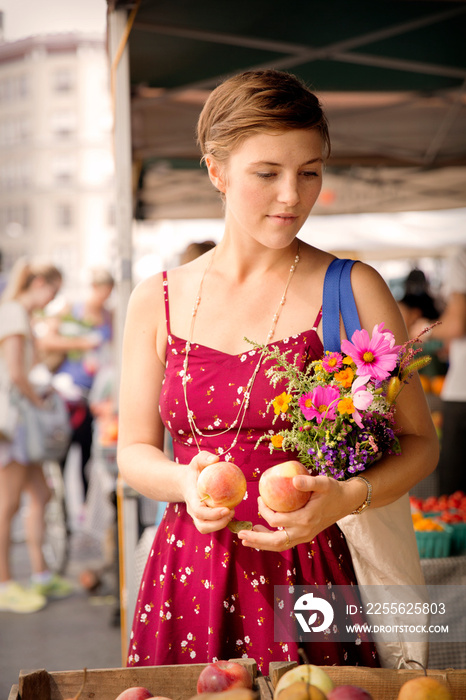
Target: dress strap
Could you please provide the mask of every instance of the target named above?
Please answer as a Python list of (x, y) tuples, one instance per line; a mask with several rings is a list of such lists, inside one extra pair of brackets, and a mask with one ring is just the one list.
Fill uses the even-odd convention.
[(163, 280), (163, 289), (165, 309), (166, 322), (167, 332), (168, 335), (171, 335), (170, 324), (169, 302), (168, 289), (168, 285), (167, 272), (166, 270), (162, 272)]
[(318, 328), (322, 318), (322, 306), (319, 311), (312, 327), (312, 330), (317, 331)]

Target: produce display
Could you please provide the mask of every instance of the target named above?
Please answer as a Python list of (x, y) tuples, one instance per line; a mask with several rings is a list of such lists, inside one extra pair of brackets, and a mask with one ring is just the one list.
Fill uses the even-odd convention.
[[(440, 557), (462, 554), (466, 552), (466, 495), (461, 491), (457, 491), (450, 495), (432, 496), (422, 499), (411, 495), (410, 500), (414, 527), (421, 556)], [(432, 538), (430, 542), (428, 533), (432, 533)]]
[[(269, 668), (270, 677), (258, 675), (255, 659), (236, 659), (203, 664), (147, 667), (134, 670), (125, 668), (84, 670), (82, 674), (76, 671), (62, 672), (33, 671), (20, 674), (20, 684), (12, 688), (9, 700), (51, 700), (51, 687), (56, 688), (53, 696), (65, 700), (83, 700), (87, 698), (99, 698), (105, 700), (463, 700), (466, 683), (466, 671), (456, 670), (427, 672), (420, 663), (421, 670), (366, 669), (362, 667), (327, 666), (322, 668), (305, 662), (300, 666), (271, 661)], [(80, 686), (77, 695), (69, 697)]]

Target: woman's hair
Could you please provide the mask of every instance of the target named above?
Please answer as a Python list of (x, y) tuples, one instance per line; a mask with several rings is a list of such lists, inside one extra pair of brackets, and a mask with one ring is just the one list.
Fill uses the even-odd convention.
[(273, 70), (262, 70), (245, 72), (227, 80), (214, 89), (208, 98), (199, 117), (197, 128), (197, 138), (204, 160), (209, 154), (219, 162), (226, 161), (233, 150), (245, 139), (253, 134), (269, 131), (285, 131), (295, 129), (313, 129), (320, 132), (326, 157), (330, 154), (330, 140), (327, 120), (319, 100), (302, 81), (295, 76), (284, 72)]
[(62, 283), (62, 274), (58, 268), (51, 264), (30, 262), (24, 258), (19, 258), (14, 265), (10, 274), (9, 279), (1, 298), (1, 302), (17, 299), (20, 294), (28, 289), (35, 278), (42, 278), (47, 284)]

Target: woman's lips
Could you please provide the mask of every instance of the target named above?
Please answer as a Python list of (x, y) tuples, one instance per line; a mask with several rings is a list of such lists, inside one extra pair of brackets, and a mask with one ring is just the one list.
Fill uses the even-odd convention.
[(278, 222), (276, 223), (286, 224), (293, 223), (298, 218), (297, 215), (282, 213), (284, 214), (276, 214), (270, 215), (267, 217), (273, 220)]

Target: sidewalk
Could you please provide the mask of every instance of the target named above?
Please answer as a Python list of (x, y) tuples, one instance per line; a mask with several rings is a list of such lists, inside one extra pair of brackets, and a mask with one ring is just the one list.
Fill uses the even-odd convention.
[[(117, 587), (115, 581), (106, 576), (102, 588), (94, 595), (89, 594), (79, 583), (79, 574), (86, 569), (99, 570), (103, 562), (102, 545), (100, 539), (80, 529), (75, 518), (72, 522), (72, 530), (69, 562), (65, 575), (75, 586), (75, 593), (64, 600), (50, 601), (44, 609), (36, 613), (24, 615), (0, 612), (0, 700), (7, 700), (12, 685), (17, 683), (20, 670), (45, 669), (49, 671), (78, 670), (84, 668), (113, 668), (122, 666), (122, 654), (118, 612)], [(30, 572), (25, 542), (13, 544), (12, 557), (14, 577), (22, 583), (27, 583)], [(76, 495), (70, 497), (71, 512), (77, 508), (75, 478), (71, 472), (71, 482), (68, 478), (67, 493)]]

